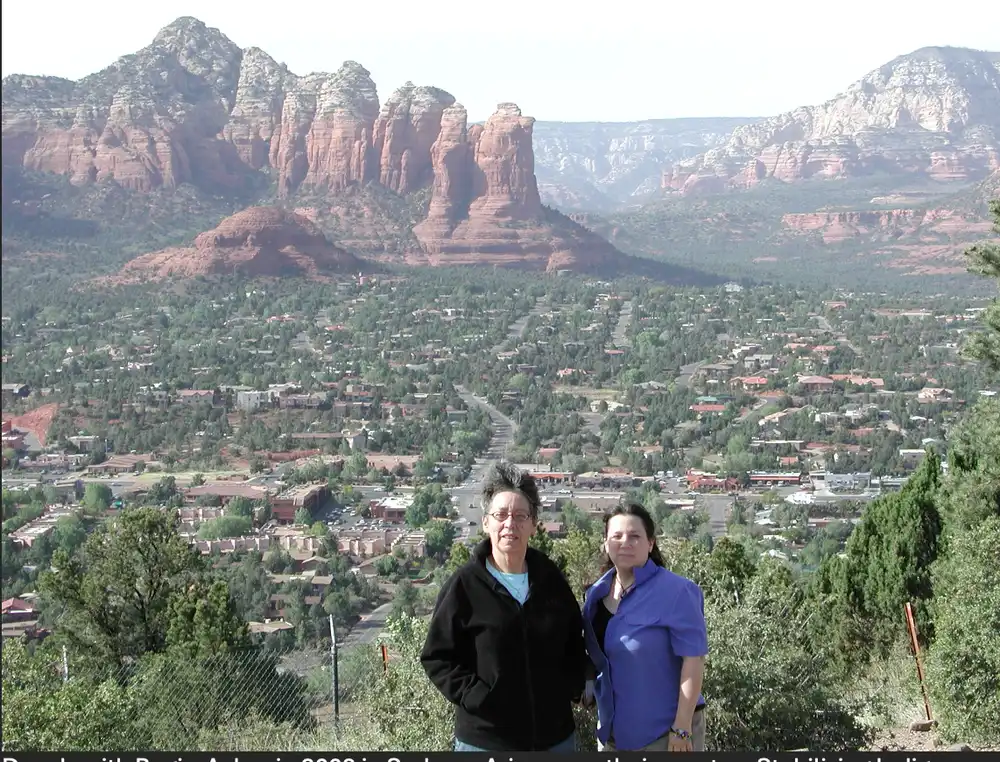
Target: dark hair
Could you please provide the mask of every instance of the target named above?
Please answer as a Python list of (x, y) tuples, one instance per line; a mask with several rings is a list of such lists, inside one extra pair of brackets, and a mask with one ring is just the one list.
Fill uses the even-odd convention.
[(540, 499), (537, 484), (533, 476), (508, 462), (501, 461), (495, 464), (486, 475), (481, 490), (481, 505), (484, 515), (489, 511), (492, 500), (498, 494), (506, 492), (514, 492), (524, 497), (528, 504), (532, 519), (537, 521), (540, 509)]
[[(649, 512), (640, 504), (633, 502), (626, 502), (620, 504), (604, 516), (604, 537), (607, 537), (610, 520), (616, 516), (634, 516), (639, 518), (643, 525), (647, 540), (656, 540), (655, 523)], [(656, 566), (666, 567), (658, 546), (655, 543), (649, 552), (649, 557)], [(601, 574), (605, 573), (614, 566), (605, 549), (601, 557)]]

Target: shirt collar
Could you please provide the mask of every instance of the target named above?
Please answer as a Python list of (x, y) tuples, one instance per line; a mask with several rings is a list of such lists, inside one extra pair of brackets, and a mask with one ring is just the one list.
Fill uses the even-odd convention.
[[(615, 572), (614, 567), (605, 572), (593, 586), (590, 591), (590, 600), (600, 600), (609, 594), (613, 581)], [(649, 558), (646, 563), (641, 567), (637, 567), (634, 571), (636, 588), (655, 575), (659, 567)]]
[(647, 562), (641, 567), (635, 569), (635, 574), (636, 586), (640, 585), (654, 576), (657, 572), (659, 568), (651, 559), (647, 559)]

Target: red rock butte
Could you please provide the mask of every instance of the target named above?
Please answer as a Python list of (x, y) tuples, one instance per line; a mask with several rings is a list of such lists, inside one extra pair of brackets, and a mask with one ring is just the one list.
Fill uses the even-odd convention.
[[(503, 102), (485, 124), (469, 126), (465, 109), (445, 90), (406, 83), (380, 105), (375, 83), (362, 65), (348, 60), (335, 72), (296, 76), (257, 47), (242, 50), (219, 31), (187, 16), (161, 29), (150, 45), (77, 82), (50, 77), (11, 75), (3, 80), (3, 166), (66, 175), (77, 185), (111, 181), (138, 193), (190, 184), (216, 194), (235, 193), (261, 172), (274, 179), (279, 197), (290, 198), (301, 191), (333, 194), (377, 184), (400, 196), (431, 187), (430, 215), (414, 231), (421, 247), (406, 254), (410, 263), (511, 265), (536, 269), (627, 270), (631, 261), (601, 237), (542, 206), (534, 172), (531, 118), (522, 116), (516, 105)], [(292, 263), (279, 247), (264, 246), (252, 257), (253, 244), (208, 246), (201, 237), (193, 249), (158, 253), (135, 261), (130, 271), (143, 267), (155, 272), (219, 271), (239, 263), (270, 272)], [(254, 240), (266, 240), (262, 227)]]
[(565, 216), (542, 205), (535, 176), (532, 143), (533, 118), (524, 116), (514, 103), (501, 103), (484, 125), (468, 126), (465, 108), (457, 103), (443, 110), (438, 136), (430, 150), (433, 173), (432, 193), (427, 218), (413, 229), (431, 264), (479, 264), (513, 266), (550, 271), (567, 270), (607, 272), (626, 268), (630, 259), (619, 252), (610, 243)]
[(365, 269), (363, 262), (352, 254), (332, 244), (313, 222), (296, 213), (275, 207), (251, 207), (223, 220), (216, 228), (198, 235), (191, 247), (173, 248), (140, 256), (123, 267), (122, 276), (127, 280), (154, 280), (176, 277), (237, 274), (253, 277), (272, 277), (293, 275), (319, 277), (327, 274), (356, 272)]

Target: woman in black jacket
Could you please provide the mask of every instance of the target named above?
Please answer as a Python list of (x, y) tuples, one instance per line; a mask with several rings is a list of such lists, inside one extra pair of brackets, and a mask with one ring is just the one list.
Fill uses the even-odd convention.
[(439, 595), (421, 657), (426, 674), (445, 697), (456, 706), (455, 751), (575, 751), (575, 728), (572, 705), (583, 693), (587, 657), (584, 646), (580, 608), (564, 576), (549, 558), (527, 545), (537, 526), (540, 501), (534, 479), (510, 464), (498, 464), (488, 476), (482, 489), (483, 525), (489, 537), (477, 546), (471, 559), (448, 579)]

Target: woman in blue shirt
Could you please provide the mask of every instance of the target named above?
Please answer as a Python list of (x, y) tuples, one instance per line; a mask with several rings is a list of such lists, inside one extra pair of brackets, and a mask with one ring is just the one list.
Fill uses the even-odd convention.
[(594, 692), (598, 708), (598, 750), (703, 751), (705, 747), (704, 700), (701, 693), (705, 657), (708, 652), (703, 593), (697, 584), (666, 569), (655, 542), (655, 525), (649, 513), (639, 504), (622, 504), (605, 518), (604, 550), (607, 555), (606, 572), (586, 593), (583, 615), (587, 650), (597, 670)]

